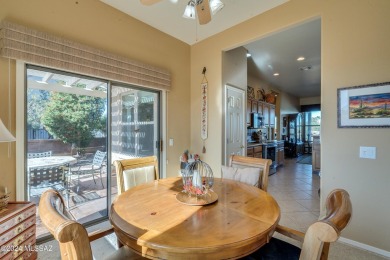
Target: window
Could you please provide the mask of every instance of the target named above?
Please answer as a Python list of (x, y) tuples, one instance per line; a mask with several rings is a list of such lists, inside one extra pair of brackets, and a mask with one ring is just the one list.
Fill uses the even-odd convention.
[(319, 111), (313, 111), (311, 112), (306, 112), (304, 113), (305, 127), (304, 131), (305, 135), (304, 140), (305, 142), (309, 142), (313, 141), (313, 136), (320, 135), (321, 123), (321, 112)]

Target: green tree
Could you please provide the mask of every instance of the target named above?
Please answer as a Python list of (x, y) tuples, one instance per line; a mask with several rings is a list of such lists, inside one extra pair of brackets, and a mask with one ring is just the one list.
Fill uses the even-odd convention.
[(27, 94), (27, 125), (29, 129), (40, 129), (42, 125), (41, 121), (41, 117), (43, 113), (47, 103), (49, 99), (49, 92), (44, 90), (30, 89), (28, 89)]
[(105, 99), (82, 95), (62, 93), (56, 93), (52, 92), (50, 96), (50, 100), (42, 116), (41, 121), (48, 132), (65, 143), (75, 144), (79, 148), (83, 148), (87, 147), (94, 137), (94, 133), (101, 131), (105, 132), (105, 118), (102, 117), (105, 110)]

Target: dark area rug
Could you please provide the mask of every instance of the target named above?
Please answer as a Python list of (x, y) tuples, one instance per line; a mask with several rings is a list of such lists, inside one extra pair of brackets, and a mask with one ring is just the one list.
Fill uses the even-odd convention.
[(304, 155), (300, 157), (299, 157), (296, 163), (307, 164), (312, 164), (312, 156), (310, 155)]

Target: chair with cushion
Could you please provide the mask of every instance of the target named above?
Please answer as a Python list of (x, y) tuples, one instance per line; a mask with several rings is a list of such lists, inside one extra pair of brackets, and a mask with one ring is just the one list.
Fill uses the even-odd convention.
[(272, 259), (296, 259), (305, 260), (320, 259), (324, 260), (328, 258), (329, 248), (331, 242), (335, 242), (339, 237), (342, 230), (346, 227), (350, 220), (352, 215), (352, 207), (349, 195), (344, 189), (334, 189), (328, 196), (326, 202), (326, 216), (320, 220), (312, 224), (305, 233), (282, 226), (278, 225), (275, 231), (303, 243), (301, 249), (291, 244), (273, 237), (268, 244), (265, 245), (255, 252), (243, 259), (251, 260)]
[(228, 167), (222, 165), (222, 178), (232, 179), (252, 185), (257, 187), (267, 192), (268, 182), (269, 168), (272, 163), (271, 159), (266, 159), (250, 157), (246, 157), (237, 155), (231, 155), (230, 158)]
[[(42, 194), (39, 205), (39, 214), (43, 223), (49, 231), (59, 243), (60, 247), (61, 259), (84, 260), (92, 260), (93, 258), (90, 242), (94, 241), (107, 235), (113, 233), (113, 227), (88, 234), (86, 229), (79, 223), (72, 219), (72, 216), (66, 211), (63, 200), (60, 194), (53, 190), (47, 190)], [(127, 247), (123, 246), (113, 254), (105, 259), (145, 259)]]
[(114, 162), (116, 170), (117, 177), (117, 181), (118, 195), (131, 188), (135, 186), (140, 184), (154, 181), (159, 179), (158, 172), (158, 161), (156, 156), (151, 156), (147, 157), (137, 158), (118, 160)]

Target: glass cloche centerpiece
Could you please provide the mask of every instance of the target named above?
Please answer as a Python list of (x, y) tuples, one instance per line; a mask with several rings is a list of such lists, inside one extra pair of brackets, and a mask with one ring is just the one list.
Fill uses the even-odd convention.
[(176, 196), (179, 201), (186, 204), (191, 205), (206, 205), (215, 202), (218, 198), (217, 194), (211, 189), (214, 183), (214, 179), (212, 170), (208, 164), (200, 160), (197, 160), (188, 164), (182, 172), (183, 187), (183, 191)]

